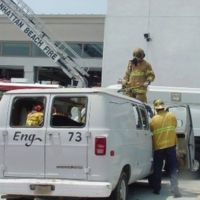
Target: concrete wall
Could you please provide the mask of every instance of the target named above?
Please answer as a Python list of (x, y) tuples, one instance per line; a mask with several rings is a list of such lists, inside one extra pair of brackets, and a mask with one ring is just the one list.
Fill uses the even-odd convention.
[[(132, 52), (135, 47), (140, 47), (144, 49), (146, 54), (146, 58), (152, 65), (156, 74), (156, 79), (152, 85), (171, 86), (198, 87), (200, 86), (200, 77), (199, 79), (200, 69), (199, 65), (200, 61), (200, 0), (174, 0), (167, 1), (165, 0), (123, 0), (123, 4), (121, 0), (108, 0), (108, 6), (105, 24), (104, 45), (103, 70), (102, 82), (104, 86), (116, 83), (118, 79), (123, 77), (127, 66), (128, 60), (132, 58)], [(150, 33), (152, 41), (147, 42), (144, 37), (144, 33)]]
[[(45, 28), (49, 30), (50, 34), (54, 36), (55, 40), (63, 41), (67, 41), (90, 42), (102, 42), (104, 37), (104, 22), (105, 16), (103, 15), (42, 15), (38, 16), (45, 25)], [(26, 35), (21, 32), (21, 30), (14, 25), (9, 21), (5, 15), (0, 15), (0, 40), (23, 41), (30, 40)]]

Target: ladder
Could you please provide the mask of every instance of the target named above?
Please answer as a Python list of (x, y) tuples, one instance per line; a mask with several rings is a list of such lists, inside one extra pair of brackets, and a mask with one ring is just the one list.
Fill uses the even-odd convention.
[[(58, 64), (66, 75), (71, 79), (73, 85), (75, 80), (77, 83), (76, 87), (87, 87), (87, 82), (85, 77), (89, 76), (87, 72), (81, 67), (77, 60), (81, 61), (82, 58), (68, 45), (64, 42), (59, 41), (55, 41), (49, 31), (45, 27), (44, 23), (40, 20), (27, 4), (20, 0), (0, 0), (0, 9), (8, 18), (8, 19), (29, 37), (47, 56), (53, 60), (53, 62)], [(68, 56), (70, 51), (70, 54), (73, 56)]]

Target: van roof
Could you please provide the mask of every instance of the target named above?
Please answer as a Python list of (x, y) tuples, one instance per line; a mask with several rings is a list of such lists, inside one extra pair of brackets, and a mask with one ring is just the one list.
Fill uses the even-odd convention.
[(5, 93), (5, 95), (10, 94), (67, 94), (65, 93), (78, 94), (95, 93), (100, 93), (109, 95), (122, 98), (125, 99), (123, 98), (130, 100), (140, 103), (142, 103), (141, 102), (137, 100), (121, 94), (116, 92), (117, 91), (112, 89), (100, 87), (95, 87), (97, 88), (51, 88), (45, 89), (47, 88), (39, 89), (18, 89), (9, 91)]
[(200, 93), (200, 88), (196, 88), (180, 87), (176, 87), (160, 86), (152, 86), (150, 85), (148, 89), (149, 91), (164, 92), (173, 92), (188, 93)]

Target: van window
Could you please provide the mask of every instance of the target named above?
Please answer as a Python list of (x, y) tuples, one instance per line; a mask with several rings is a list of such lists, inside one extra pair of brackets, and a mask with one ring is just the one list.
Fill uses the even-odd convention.
[(142, 124), (141, 119), (137, 105), (132, 105), (133, 110), (135, 118), (136, 122), (135, 120), (136, 126), (136, 128), (141, 129), (142, 128)]
[(16, 97), (15, 99), (14, 97), (12, 104), (10, 122), (10, 126), (16, 126), (31, 127), (38, 128), (36, 127), (41, 127), (43, 126), (44, 112), (46, 101), (45, 97)]
[(60, 127), (58, 126), (64, 127), (62, 126), (69, 127), (83, 127), (86, 123), (87, 100), (87, 98), (85, 97), (65, 97), (59, 96), (61, 97), (55, 97), (52, 104), (51, 121), (51, 126), (56, 127)]
[(144, 108), (140, 107), (139, 110), (140, 108), (141, 117), (142, 121), (141, 119), (142, 123), (142, 127), (145, 129), (148, 129), (149, 127), (148, 117), (147, 112)]

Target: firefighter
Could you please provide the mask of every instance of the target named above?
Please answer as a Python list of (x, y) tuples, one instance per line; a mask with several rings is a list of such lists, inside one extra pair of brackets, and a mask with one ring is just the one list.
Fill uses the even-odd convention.
[(38, 104), (39, 105), (34, 105), (32, 111), (27, 115), (26, 124), (26, 125), (31, 126), (39, 126), (41, 125), (43, 121), (43, 117), (42, 106)]
[(147, 102), (147, 96), (146, 98), (147, 89), (148, 85), (154, 80), (155, 76), (155, 75), (150, 64), (145, 60), (144, 61), (145, 54), (142, 48), (135, 48), (133, 52), (133, 59), (129, 61), (126, 73), (125, 74), (124, 78), (122, 81), (122, 87), (125, 91), (125, 94), (131, 97), (135, 98), (144, 102)]
[(162, 170), (164, 161), (165, 159), (166, 164), (167, 164), (170, 176), (171, 190), (172, 194), (173, 192), (174, 197), (181, 197), (181, 193), (179, 192), (177, 174), (177, 168), (176, 149), (177, 139), (176, 132), (177, 120), (174, 114), (165, 110), (165, 106), (163, 101), (160, 99), (158, 99), (154, 101), (154, 107), (156, 111), (156, 113), (151, 120), (150, 124), (150, 128), (153, 134), (153, 142), (154, 156), (154, 160), (153, 189), (153, 193), (158, 194), (160, 193), (161, 185)]

